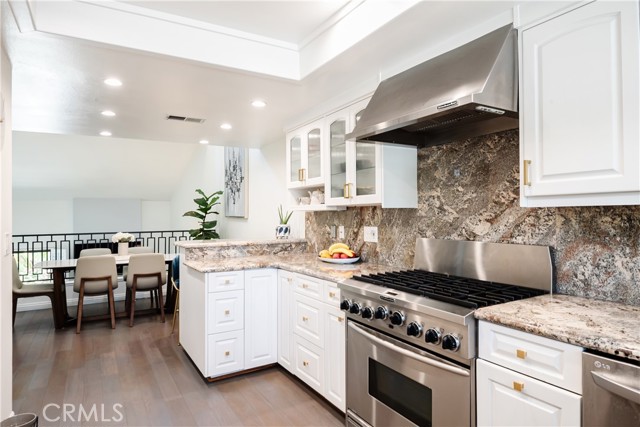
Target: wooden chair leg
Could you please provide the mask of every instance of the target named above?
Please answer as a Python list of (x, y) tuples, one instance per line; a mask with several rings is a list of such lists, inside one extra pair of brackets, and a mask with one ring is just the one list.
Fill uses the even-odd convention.
[(111, 321), (111, 328), (115, 330), (115, 316), (114, 297), (112, 284), (111, 279), (110, 277), (108, 280), (108, 300), (110, 313)]
[(152, 289), (150, 291), (150, 308), (152, 308), (154, 307), (155, 299), (156, 295), (154, 291), (156, 290)]
[(133, 321), (135, 313), (136, 295), (136, 278), (134, 278), (133, 284), (131, 290), (130, 289), (131, 294), (130, 301), (130, 316), (129, 327), (133, 327)]
[(17, 307), (18, 298), (14, 293), (13, 297), (13, 301), (12, 306), (13, 307), (12, 311), (13, 321), (12, 325), (14, 326), (16, 317)]
[(163, 297), (162, 292), (162, 284), (159, 284), (158, 288), (157, 289), (157, 305), (160, 311), (161, 315), (161, 322), (165, 324), (165, 311), (162, 306), (162, 301)]
[(176, 296), (174, 310), (172, 322), (172, 327), (171, 334), (173, 334), (174, 333), (176, 317), (178, 312), (179, 312), (179, 291), (180, 290), (176, 291)]
[(82, 315), (83, 311), (84, 289), (84, 284), (82, 281), (80, 285), (78, 304), (77, 317), (77, 321), (76, 334), (79, 334), (81, 329)]

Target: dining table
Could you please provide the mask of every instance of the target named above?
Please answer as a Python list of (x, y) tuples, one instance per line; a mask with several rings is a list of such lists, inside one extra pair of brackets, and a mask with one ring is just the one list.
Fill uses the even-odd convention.
[[(51, 270), (53, 279), (53, 303), (54, 325), (55, 329), (60, 329), (70, 324), (75, 324), (76, 318), (69, 315), (68, 311), (66, 293), (66, 284), (65, 273), (76, 270), (77, 259), (64, 259), (62, 260), (47, 260), (35, 264), (34, 267), (47, 270)], [(179, 254), (164, 254), (165, 262), (168, 267), (167, 284), (166, 289), (165, 312), (172, 314), (175, 302), (175, 293), (171, 284), (170, 279), (172, 276), (172, 268), (173, 260)], [(129, 264), (129, 255), (111, 255), (115, 257), (117, 266), (125, 266)]]

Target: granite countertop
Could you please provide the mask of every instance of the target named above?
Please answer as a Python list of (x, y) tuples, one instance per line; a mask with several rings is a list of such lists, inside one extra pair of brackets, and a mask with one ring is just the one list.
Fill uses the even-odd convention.
[(203, 261), (186, 260), (184, 264), (200, 272), (218, 272), (265, 268), (277, 268), (335, 282), (350, 278), (354, 275), (375, 273), (400, 270), (401, 269), (374, 263), (360, 262), (352, 264), (333, 264), (320, 261), (317, 256), (310, 254), (303, 254), (281, 255), (269, 255), (229, 258), (218, 261), (207, 260)]
[(254, 240), (217, 239), (211, 240), (195, 240), (179, 241), (175, 242), (175, 247), (192, 248), (216, 248), (223, 247), (246, 246), (280, 245), (284, 244), (303, 243), (307, 243), (305, 239), (291, 238), (289, 239)]
[(474, 313), (476, 318), (571, 344), (640, 362), (640, 307), (611, 302), (564, 295), (544, 295), (536, 297), (478, 309)]

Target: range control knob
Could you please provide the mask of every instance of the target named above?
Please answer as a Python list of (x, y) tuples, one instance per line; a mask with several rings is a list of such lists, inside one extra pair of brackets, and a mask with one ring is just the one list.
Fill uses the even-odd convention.
[(340, 309), (345, 311), (349, 311), (351, 307), (351, 301), (345, 299), (341, 302), (340, 307)]
[(441, 331), (435, 328), (430, 328), (426, 330), (425, 335), (425, 341), (428, 343), (435, 344), (439, 344), (441, 340)]
[(410, 322), (408, 326), (407, 327), (407, 335), (415, 337), (420, 337), (422, 333), (422, 325), (416, 322)]
[(443, 349), (452, 351), (454, 352), (459, 350), (460, 342), (458, 337), (454, 335), (448, 334), (442, 338), (442, 345)]
[(362, 318), (371, 320), (373, 318), (374, 312), (372, 308), (367, 306), (362, 309), (361, 314)]
[(394, 311), (390, 316), (390, 321), (392, 325), (400, 326), (404, 324), (405, 320), (405, 317), (403, 313), (399, 311)]
[(389, 317), (389, 313), (386, 307), (382, 306), (378, 306), (375, 310), (374, 314), (374, 318), (377, 319), (385, 320)]
[(349, 312), (353, 314), (360, 314), (361, 310), (361, 304), (356, 302), (352, 302)]

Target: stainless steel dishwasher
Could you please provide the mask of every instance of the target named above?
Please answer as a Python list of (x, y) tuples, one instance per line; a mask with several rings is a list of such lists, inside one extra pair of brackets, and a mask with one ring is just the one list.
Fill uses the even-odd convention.
[(640, 364), (636, 364), (632, 361), (624, 362), (612, 358), (585, 352), (583, 356), (583, 396), (582, 417), (583, 427), (596, 427), (613, 426), (617, 427), (630, 426), (636, 427), (640, 425)]

